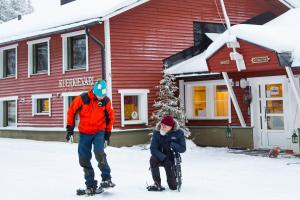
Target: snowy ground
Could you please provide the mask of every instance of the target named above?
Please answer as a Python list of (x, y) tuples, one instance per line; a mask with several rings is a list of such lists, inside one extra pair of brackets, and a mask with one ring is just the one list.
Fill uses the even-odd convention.
[[(113, 181), (118, 185), (113, 189), (108, 190), (104, 193), (90, 198), (90, 199), (137, 200), (157, 200), (161, 199), (186, 200), (198, 199), (205, 200), (232, 200), (236, 199), (251, 200), (258, 199), (275, 200), (280, 199), (299, 200), (300, 172), (300, 164), (289, 165), (285, 163), (300, 162), (298, 158), (284, 158), (274, 159), (228, 153), (226, 148), (199, 148), (188, 141), (188, 150), (183, 156), (183, 184), (181, 193), (167, 190), (161, 193), (145, 191), (146, 181), (152, 184), (150, 173), (148, 169), (149, 149), (145, 151), (143, 147), (115, 148), (110, 147), (106, 149), (108, 156), (109, 163), (112, 169)], [(64, 200), (83, 199), (87, 197), (76, 197), (75, 190), (79, 187), (84, 187), (83, 173), (78, 163), (77, 152), (77, 144), (70, 144), (59, 142), (42, 142), (26, 140), (0, 139), (0, 200)], [(162, 170), (163, 185), (166, 186), (164, 170)], [(96, 170), (98, 180), (101, 174)]]

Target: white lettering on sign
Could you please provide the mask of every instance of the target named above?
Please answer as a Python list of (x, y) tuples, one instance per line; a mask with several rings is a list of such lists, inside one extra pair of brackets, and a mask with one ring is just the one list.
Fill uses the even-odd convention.
[(88, 86), (94, 85), (94, 77), (79, 77), (81, 78), (77, 78), (65, 79), (59, 80), (59, 86), (60, 88), (71, 87), (76, 87), (85, 86), (90, 85)]

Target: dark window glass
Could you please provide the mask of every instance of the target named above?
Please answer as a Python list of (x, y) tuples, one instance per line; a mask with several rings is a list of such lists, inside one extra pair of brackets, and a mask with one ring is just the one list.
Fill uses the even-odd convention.
[(14, 101), (4, 101), (3, 105), (4, 107), (4, 127), (11, 126), (15, 126), (16, 124), (16, 102)]
[(45, 98), (46, 99), (37, 99), (37, 113), (49, 113), (49, 99)]
[(3, 51), (3, 61), (4, 77), (15, 76), (16, 70), (16, 49), (8, 49)]
[(33, 73), (42, 73), (47, 71), (48, 69), (48, 43), (46, 42), (42, 43), (36, 44), (33, 45)]
[(79, 35), (81, 36), (77, 36), (68, 38), (68, 69), (76, 69), (85, 68), (86, 66), (86, 39), (85, 35)]

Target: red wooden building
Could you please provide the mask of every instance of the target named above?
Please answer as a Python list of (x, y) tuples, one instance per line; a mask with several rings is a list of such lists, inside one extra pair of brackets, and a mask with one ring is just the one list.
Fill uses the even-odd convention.
[[(234, 26), (224, 33), (219, 35), (207, 49), (199, 55), (178, 64), (166, 70), (166, 73), (176, 74), (180, 80), (180, 87), (189, 121), (190, 125), (198, 125), (200, 120), (202, 125), (214, 125), (225, 126), (250, 128), (254, 148), (268, 148), (279, 147), (285, 149), (292, 149), (299, 153), (298, 133), (300, 126), (300, 92), (299, 88), (300, 70), (299, 38), (300, 29), (295, 26), (300, 15), (300, 9), (293, 9), (263, 25), (256, 25), (242, 24)], [(190, 73), (183, 76), (179, 74)]]
[[(90, 88), (94, 81), (102, 77), (101, 64), (101, 49), (95, 38), (103, 43), (105, 48), (105, 77), (109, 85), (108, 93), (112, 100), (116, 113), (115, 132), (121, 130), (144, 129), (148, 128), (149, 120), (153, 110), (152, 106), (157, 92), (155, 88), (162, 76), (163, 67), (168, 61), (177, 62), (175, 54), (183, 55), (186, 50), (204, 48), (203, 37), (210, 25), (216, 25), (219, 33), (224, 23), (220, 1), (210, 0), (188, 0), (184, 1), (174, 0), (117, 0), (106, 3), (94, 0), (75, 0), (47, 13), (35, 13), (1, 24), (0, 42), (0, 129), (16, 131), (35, 130), (64, 131), (66, 116), (66, 111), (73, 97)], [(283, 1), (273, 0), (227, 0), (226, 4), (231, 23), (236, 24), (271, 19), (286, 12), (289, 8)], [(225, 120), (221, 118), (217, 120), (191, 120), (189, 125), (226, 125)], [(218, 65), (213, 65), (215, 58), (220, 53), (216, 53), (211, 61), (211, 71), (218, 71)], [(250, 117), (246, 114), (247, 106), (243, 106), (246, 123), (250, 124)], [(233, 114), (231, 118), (232, 124), (238, 124), (237, 116)], [(240, 42), (248, 48), (255, 48), (251, 44)], [(269, 56), (273, 56), (271, 52), (267, 52)], [(86, 33), (87, 27), (90, 34)]]

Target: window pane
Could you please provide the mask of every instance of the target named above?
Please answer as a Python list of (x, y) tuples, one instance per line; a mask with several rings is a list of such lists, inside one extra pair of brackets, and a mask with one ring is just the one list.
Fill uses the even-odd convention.
[(48, 113), (49, 111), (49, 99), (38, 99), (37, 102), (37, 113)]
[(4, 61), (4, 73), (5, 71), (4, 76), (6, 77), (10, 76), (14, 76), (15, 75), (16, 63), (16, 53), (15, 49), (8, 49), (10, 50), (5, 50), (3, 55)]
[(267, 129), (270, 130), (284, 130), (284, 117), (282, 116), (268, 116), (267, 119)]
[(35, 73), (39, 73), (44, 72), (48, 70), (48, 44), (46, 41), (45, 43), (35, 44), (33, 46), (33, 72)]
[(266, 101), (267, 107), (266, 111), (269, 115), (271, 113), (282, 114), (283, 112), (283, 100), (268, 100)]
[(70, 63), (69, 64), (69, 68), (72, 69), (76, 69), (86, 67), (86, 37), (85, 35), (81, 35), (79, 36), (78, 36), (70, 38), (69, 43), (70, 47), (69, 48), (70, 53), (69, 55), (70, 57), (69, 62), (72, 62)]
[(215, 116), (218, 117), (227, 117), (228, 115), (228, 91), (226, 86), (216, 86), (215, 95)]
[(206, 94), (206, 87), (204, 86), (195, 86), (193, 89), (193, 108), (194, 106), (193, 115), (195, 117), (206, 117), (207, 115), (207, 111)]
[(139, 100), (138, 96), (124, 96), (124, 108), (125, 120), (140, 120), (139, 106)]
[(15, 126), (16, 124), (16, 102), (14, 101), (8, 101), (6, 105), (7, 105), (7, 125), (10, 126)]
[(282, 97), (282, 84), (268, 84), (265, 86), (266, 92), (266, 97), (269, 98), (278, 98)]

